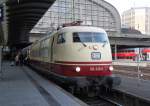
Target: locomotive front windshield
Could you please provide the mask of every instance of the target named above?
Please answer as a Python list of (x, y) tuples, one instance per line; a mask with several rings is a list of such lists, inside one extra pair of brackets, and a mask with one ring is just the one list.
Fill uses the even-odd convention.
[(105, 33), (93, 32), (74, 32), (73, 35), (73, 42), (79, 42), (94, 43), (100, 43), (103, 42), (101, 43), (106, 42), (108, 41), (108, 38)]

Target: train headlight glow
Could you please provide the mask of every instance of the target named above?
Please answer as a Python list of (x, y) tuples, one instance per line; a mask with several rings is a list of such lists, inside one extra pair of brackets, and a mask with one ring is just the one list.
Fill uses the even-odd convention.
[(80, 67), (76, 67), (76, 72), (80, 72)]
[(114, 70), (113, 66), (109, 66), (109, 70), (112, 71)]

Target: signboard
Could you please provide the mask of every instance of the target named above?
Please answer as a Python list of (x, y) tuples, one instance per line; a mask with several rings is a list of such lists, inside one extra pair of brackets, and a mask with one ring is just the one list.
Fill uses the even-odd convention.
[(0, 5), (0, 22), (3, 21), (3, 7), (4, 6)]

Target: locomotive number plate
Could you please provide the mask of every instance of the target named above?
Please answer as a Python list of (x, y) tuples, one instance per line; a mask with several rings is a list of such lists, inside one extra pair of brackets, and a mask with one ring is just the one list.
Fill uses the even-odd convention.
[(101, 53), (99, 52), (92, 52), (91, 55), (92, 60), (100, 60), (101, 58)]
[(90, 71), (103, 71), (105, 69), (102, 67), (90, 67)]

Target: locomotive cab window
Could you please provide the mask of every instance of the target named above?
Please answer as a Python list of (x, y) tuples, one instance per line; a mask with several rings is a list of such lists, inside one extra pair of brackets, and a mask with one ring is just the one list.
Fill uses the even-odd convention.
[(85, 42), (94, 43), (94, 42), (98, 43), (103, 42), (101, 43), (105, 42), (108, 42), (108, 38), (105, 33), (91, 32), (74, 32), (73, 35), (73, 42)]
[(60, 33), (62, 34), (59, 34), (57, 40), (57, 44), (61, 44), (66, 42), (65, 38), (65, 34), (64, 33)]

